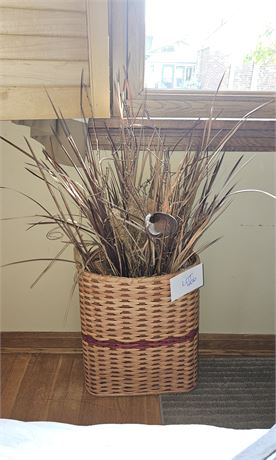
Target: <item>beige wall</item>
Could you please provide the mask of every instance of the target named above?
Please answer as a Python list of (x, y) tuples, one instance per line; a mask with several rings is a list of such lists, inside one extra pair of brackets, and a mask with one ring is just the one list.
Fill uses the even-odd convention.
[[(275, 218), (276, 202), (262, 195), (253, 193), (236, 195), (232, 204), (221, 218), (214, 225), (207, 236), (209, 240), (222, 235), (223, 239), (206, 251), (202, 257), (205, 267), (205, 286), (201, 291), (201, 320), (202, 332), (239, 333), (251, 333), (258, 334), (275, 333)], [(237, 189), (253, 188), (266, 190), (275, 193), (275, 153), (257, 153), (254, 159), (243, 171)], [(230, 162), (231, 152), (227, 161)], [(249, 158), (252, 154), (244, 155)]]
[[(80, 326), (78, 304), (76, 292), (72, 300), (66, 325), (64, 321), (64, 317), (69, 301), (74, 271), (73, 265), (57, 262), (32, 290), (30, 286), (36, 277), (45, 266), (45, 263), (37, 262), (32, 262), (2, 269), (1, 274), (2, 283), (1, 300), (2, 322), (2, 330), (13, 331), (70, 331), (79, 330)], [(49, 241), (46, 237), (47, 229), (36, 228), (26, 232), (27, 224), (33, 220), (30, 218), (22, 220), (15, 220), (2, 223), (2, 264), (17, 260), (41, 257), (54, 257), (61, 247), (60, 241)], [(39, 180), (35, 180), (24, 168), (27, 160), (13, 148), (1, 143), (1, 166), (2, 174), (1, 185), (9, 186), (40, 199), (43, 204), (50, 203), (47, 190)], [(3, 203), (2, 210), (2, 216), (29, 216), (39, 212), (38, 207), (27, 199), (5, 190), (1, 191)], [(23, 136), (29, 136), (29, 127), (15, 125), (9, 122), (1, 122), (1, 131), (4, 136), (25, 148), (25, 142)], [(32, 139), (32, 144), (38, 152), (42, 146)], [(72, 258), (70, 251), (65, 257)]]
[[(206, 234), (205, 241), (220, 236), (224, 236), (218, 243), (207, 250), (202, 256), (205, 272), (205, 285), (201, 290), (201, 332), (228, 333), (257, 333), (262, 334), (275, 333), (275, 201), (261, 195), (245, 194), (237, 196), (231, 206)], [(57, 263), (33, 289), (28, 288), (45, 265), (39, 261), (5, 268), (1, 272), (1, 293), (2, 331), (78, 331), (80, 328), (77, 293), (74, 294), (66, 324), (63, 319), (68, 305), (74, 270), (70, 264)], [(46, 229), (37, 228), (26, 232), (26, 224), (31, 218), (23, 220), (5, 221), (2, 226), (0, 264), (22, 259), (54, 256), (60, 248), (60, 242), (46, 240)], [(44, 204), (49, 201), (47, 192), (41, 183), (33, 179), (24, 169), (25, 160), (20, 153), (2, 143), (0, 159), (2, 177), (1, 185), (10, 186), (39, 198)], [(258, 153), (254, 159), (242, 173), (238, 188), (260, 188), (275, 193), (275, 153)], [(1, 191), (2, 217), (31, 215), (37, 212), (37, 207), (26, 199), (8, 191)], [(1, 134), (24, 147), (24, 136), (29, 136), (29, 128), (15, 125), (9, 122), (1, 122)], [(228, 153), (226, 163), (230, 165), (239, 154)], [(41, 145), (32, 140), (33, 145), (39, 150)], [(246, 158), (250, 158), (253, 154), (246, 154)], [(71, 258), (70, 252), (66, 255)]]

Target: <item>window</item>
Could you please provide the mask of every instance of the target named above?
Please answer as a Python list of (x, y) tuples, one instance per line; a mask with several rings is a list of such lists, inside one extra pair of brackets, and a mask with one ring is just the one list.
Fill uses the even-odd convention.
[(186, 69), (186, 81), (191, 81), (192, 75), (194, 71), (194, 68), (190, 66), (189, 65)]
[[(252, 0), (234, 0), (230, 2), (218, 0), (199, 0), (195, 2), (180, 0), (145, 0), (145, 32), (146, 40), (150, 41), (145, 58), (145, 66), (157, 56), (161, 65), (169, 62), (180, 69), (187, 65), (186, 77), (180, 77), (182, 82), (174, 81), (170, 88), (184, 88), (198, 90), (216, 90), (221, 79), (224, 74), (221, 88), (225, 91), (237, 90), (242, 91), (276, 91), (276, 26), (274, 22), (275, 0), (263, 0), (261, 7), (259, 2), (252, 2)], [(191, 82), (191, 68), (190, 63), (194, 66), (195, 74)], [(190, 81), (188, 86), (183, 83), (188, 80)], [(146, 78), (145, 87), (149, 88)]]
[(194, 82), (195, 70), (194, 66), (188, 65), (184, 66), (175, 64), (167, 64), (163, 61), (153, 61), (155, 62), (154, 66), (151, 62), (151, 60), (147, 60), (145, 67), (145, 88), (160, 89), (170, 89), (174, 88), (179, 89), (189, 89), (193, 86)]
[[(112, 4), (112, 36), (113, 76), (117, 74), (118, 70), (126, 66), (127, 56), (130, 56), (128, 74), (133, 92), (133, 106), (138, 108), (146, 95), (148, 111), (151, 117), (182, 118), (189, 118), (208, 117), (218, 80), (210, 86), (208, 82), (203, 83), (198, 77), (199, 67), (198, 60), (198, 48), (195, 53), (188, 49), (184, 38), (176, 37), (173, 43), (165, 42), (155, 46), (153, 36), (146, 35), (145, 2), (150, 0), (114, 0)], [(216, 100), (216, 111), (213, 115), (222, 118), (239, 118), (256, 107), (275, 98), (275, 94), (267, 84), (268, 90), (259, 91), (253, 84), (253, 90), (245, 91), (243, 86), (238, 87), (234, 90), (221, 88)], [(268, 119), (275, 119), (275, 104), (271, 103), (258, 111), (258, 118)], [(223, 66), (218, 56), (216, 60), (216, 66), (210, 66), (221, 79), (217, 69), (224, 71), (225, 61)], [(176, 59), (179, 49), (186, 49), (185, 60)], [(257, 56), (258, 52), (257, 46), (247, 57), (248, 62)], [(209, 51), (203, 47), (199, 49), (204, 55), (200, 61), (201, 66)], [(197, 19), (206, 19), (196, 3)], [(192, 22), (192, 27), (196, 33), (200, 28), (200, 24)], [(261, 53), (265, 51), (268, 56), (271, 51), (262, 46)], [(232, 71), (231, 81), (239, 80)], [(244, 23), (243, 40), (246, 40), (246, 28)], [(166, 60), (162, 62), (159, 57), (166, 54)], [(272, 78), (275, 82), (276, 64)], [(161, 16), (157, 10), (156, 16), (161, 20)], [(187, 30), (187, 20), (184, 27), (185, 34)], [(165, 36), (167, 32), (163, 26), (162, 31)], [(268, 79), (268, 73), (264, 72), (264, 78)], [(183, 16), (179, 14), (179, 21), (183, 20)], [(154, 67), (153, 76), (149, 70)], [(230, 1), (229, 8), (234, 10)], [(205, 62), (205, 70), (209, 64)], [(252, 3), (250, 3), (250, 13), (252, 8)], [(235, 35), (235, 29), (231, 34)], [(186, 4), (184, 0), (180, 2)]]
[(163, 64), (162, 67), (162, 73), (161, 88), (173, 88), (174, 86), (174, 66), (172, 65)]
[(175, 84), (176, 88), (182, 88), (184, 87), (185, 77), (185, 67), (183, 66), (178, 66), (180, 65), (176, 66), (176, 82)]

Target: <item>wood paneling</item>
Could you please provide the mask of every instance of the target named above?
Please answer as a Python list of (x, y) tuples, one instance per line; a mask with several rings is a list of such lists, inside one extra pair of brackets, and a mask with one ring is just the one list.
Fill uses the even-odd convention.
[[(166, 138), (166, 146), (173, 148), (177, 144), (176, 150), (183, 151), (192, 143), (192, 148), (198, 149), (201, 145), (205, 122), (197, 120), (162, 120), (152, 119), (150, 120), (144, 120), (144, 136), (143, 144), (147, 146), (151, 138), (154, 128), (159, 129), (161, 138)], [(255, 151), (275, 151), (275, 145), (276, 139), (275, 135), (276, 129), (276, 121), (251, 121), (249, 120), (244, 123), (225, 145), (225, 151), (242, 151), (246, 152)], [(236, 125), (235, 121), (227, 120), (213, 121), (211, 135), (214, 140), (211, 144), (209, 150), (215, 149), (218, 144), (230, 131)], [(119, 127), (120, 123), (117, 117), (105, 121), (114, 142), (120, 144), (121, 140), (121, 136)], [(102, 121), (96, 121), (99, 144), (102, 149), (106, 149), (110, 148), (110, 143), (107, 138), (106, 133), (106, 129)], [(140, 130), (137, 119), (137, 134)], [(190, 137), (192, 132), (192, 141)], [(93, 131), (91, 128), (91, 136)]]
[(2, 357), (2, 373), (5, 368), (5, 379), (7, 383), (2, 390), (2, 398), (1, 417), (17, 419), (26, 421), (35, 420), (53, 421), (85, 425), (101, 423), (138, 423), (161, 424), (159, 396), (119, 397), (98, 398), (92, 396), (85, 390), (84, 381), (82, 359), (81, 355), (32, 354), (16, 354), (14, 360), (11, 365), (10, 355), (5, 353)]
[[(81, 74), (83, 69), (90, 97), (93, 103), (94, 117), (109, 117), (110, 104), (109, 85), (108, 13), (107, 0), (96, 1), (74, 0), (0, 0), (0, 99), (1, 105), (0, 112), (2, 120), (22, 120), (56, 118), (45, 93), (44, 87), (49, 89), (56, 107), (60, 108), (65, 118), (78, 118), (82, 116), (80, 109), (80, 90)], [(85, 116), (91, 116), (91, 108), (87, 99), (83, 101)], [(89, 21), (89, 30), (86, 29)]]
[[(45, 88), (40, 87), (0, 87), (0, 116), (1, 120), (40, 119), (52, 119), (56, 118), (55, 114), (46, 94)], [(75, 87), (53, 87), (49, 88), (49, 93), (56, 106), (61, 109), (66, 119), (67, 118), (77, 118), (82, 117), (80, 110), (80, 92), (79, 85)], [(84, 109), (87, 117), (92, 115), (87, 100), (84, 100)]]
[(16, 60), (12, 61), (12, 66), (10, 60), (2, 60), (0, 68), (0, 86), (13, 86), (24, 87), (28, 86), (32, 87), (39, 86), (56, 86), (64, 87), (69, 86), (80, 86), (82, 69), (84, 71), (85, 80), (87, 83), (89, 73), (87, 61), (74, 62), (66, 61), (51, 61), (29, 60)]
[(87, 26), (88, 32), (89, 62), (90, 78), (91, 100), (94, 114), (96, 112), (98, 118), (110, 117), (109, 65), (109, 34), (107, 17), (108, 19), (108, 1), (104, 0), (93, 2), (87, 0)]
[[(127, 47), (128, 55), (130, 58), (128, 71), (129, 79), (131, 86), (133, 100), (140, 95), (141, 92), (144, 88), (144, 79), (145, 57), (145, 1), (133, 0), (128, 3), (128, 14), (127, 18), (128, 22), (127, 31), (128, 31), (127, 42)], [(153, 113), (151, 116), (155, 116)]]
[(111, 50), (111, 63), (110, 67), (111, 77), (111, 81), (114, 82), (114, 86), (111, 86), (112, 110), (112, 116), (120, 116), (120, 111), (117, 94), (117, 86), (119, 81), (121, 86), (125, 75), (125, 65), (127, 53), (127, 43), (126, 39), (127, 35), (127, 5), (125, 1), (118, 2), (110, 2), (110, 24), (111, 44), (110, 42)]
[[(3, 332), (1, 335), (2, 353), (47, 353), (56, 354), (60, 353), (64, 354), (69, 353), (77, 354), (82, 352), (81, 347), (81, 336), (80, 332)], [(211, 334), (201, 333), (199, 343), (199, 353), (203, 356), (275, 356), (275, 335), (237, 334)]]
[(7, 35), (0, 35), (0, 59), (43, 60), (57, 60), (78, 61), (84, 61), (88, 62), (88, 53), (87, 38), (58, 37), (45, 37), (37, 36), (34, 40), (34, 36)]
[(0, 7), (30, 9), (41, 9), (54, 10), (75, 11), (81, 11), (85, 12), (85, 0), (0, 0)]
[(52, 36), (87, 37), (86, 18), (85, 14), (77, 12), (50, 11), (46, 10), (3, 8), (1, 10), (0, 34), (15, 35), (33, 35)]
[[(162, 120), (144, 120), (144, 132), (143, 143), (146, 147), (151, 140), (154, 127), (158, 130), (161, 137), (166, 139), (166, 146), (173, 149), (176, 144), (176, 150), (183, 151), (190, 145), (190, 140), (194, 149), (200, 148), (204, 129), (204, 121), (180, 120)], [(234, 151), (247, 152), (271, 152), (276, 150), (276, 121), (246, 121), (238, 130), (235, 134), (225, 145), (225, 150), (228, 152)], [(105, 124), (109, 129), (109, 133), (116, 144), (121, 145), (120, 120), (113, 118), (104, 120), (96, 120), (95, 123), (99, 144), (101, 149), (106, 150), (110, 149), (110, 144), (107, 134)], [(223, 138), (228, 135), (230, 130), (235, 126), (235, 122), (231, 121), (214, 121), (211, 135), (215, 140), (211, 142), (209, 150), (214, 149)], [(49, 138), (51, 131), (46, 129), (46, 124), (38, 122), (36, 126), (31, 132), (31, 136), (43, 144), (49, 149)], [(56, 145), (57, 157), (64, 164), (68, 164), (66, 157)], [(73, 125), (78, 122), (70, 122), (70, 127), (72, 134), (78, 136), (79, 127)], [(27, 125), (34, 126), (32, 122), (26, 122)], [(140, 138), (139, 128), (137, 126), (137, 134)], [(93, 129), (91, 126), (91, 135), (93, 140)], [(191, 131), (193, 131), (192, 140), (190, 139)], [(44, 137), (39, 137), (48, 135), (48, 138)], [(39, 125), (41, 129), (40, 133)]]
[[(182, 94), (169, 93), (165, 91), (161, 94), (148, 92), (142, 92), (140, 98), (134, 98), (132, 102), (135, 114), (138, 110), (146, 98), (147, 102), (147, 110), (150, 117), (183, 118), (201, 118), (208, 117), (210, 113), (210, 108), (213, 102), (214, 94), (208, 94), (204, 92), (194, 95), (188, 93)], [(214, 112), (214, 117), (229, 118), (241, 118), (251, 111), (269, 101), (269, 104), (257, 111), (253, 117), (260, 118), (274, 119), (276, 111), (276, 102), (275, 93), (264, 93), (259, 96), (249, 92), (248, 96), (236, 95), (229, 93), (229, 95), (221, 93), (216, 100)]]

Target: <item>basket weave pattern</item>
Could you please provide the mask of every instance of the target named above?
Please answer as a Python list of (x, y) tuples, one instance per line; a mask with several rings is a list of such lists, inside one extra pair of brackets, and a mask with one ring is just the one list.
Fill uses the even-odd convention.
[(170, 279), (173, 274), (144, 278), (127, 278), (97, 275), (83, 271), (79, 279), (80, 305), (86, 387), (89, 392), (97, 396), (118, 395), (153, 394), (190, 391), (195, 387), (197, 380), (199, 306), (199, 291), (196, 290), (174, 302), (170, 302)]

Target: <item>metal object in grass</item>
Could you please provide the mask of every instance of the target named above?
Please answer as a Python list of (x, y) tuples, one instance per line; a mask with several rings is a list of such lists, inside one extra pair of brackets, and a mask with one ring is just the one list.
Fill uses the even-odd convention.
[(160, 212), (156, 212), (152, 214), (148, 214), (145, 218), (146, 229), (151, 236), (156, 238), (161, 237), (171, 236), (175, 234), (178, 228), (178, 224), (176, 219), (171, 215), (167, 213)]

